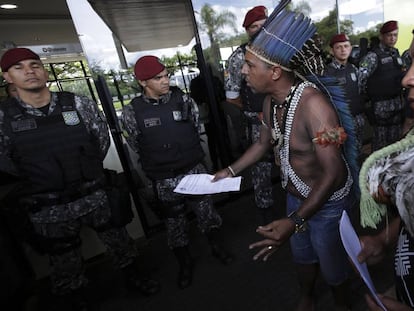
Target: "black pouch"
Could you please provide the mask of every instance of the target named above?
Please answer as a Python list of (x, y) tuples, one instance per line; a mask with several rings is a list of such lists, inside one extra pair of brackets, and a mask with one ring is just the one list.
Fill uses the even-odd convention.
[(124, 173), (119, 173), (114, 170), (105, 169), (106, 184), (106, 188), (105, 188), (108, 199), (111, 212), (111, 224), (115, 227), (122, 227), (126, 225), (132, 221), (133, 217), (130, 194), (126, 178)]

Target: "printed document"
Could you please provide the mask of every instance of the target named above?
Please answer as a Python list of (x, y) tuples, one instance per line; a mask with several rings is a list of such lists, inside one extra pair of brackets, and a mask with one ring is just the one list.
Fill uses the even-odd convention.
[(174, 190), (176, 193), (197, 195), (210, 194), (233, 191), (239, 191), (241, 182), (241, 176), (229, 178), (225, 178), (215, 182), (211, 182), (214, 176), (209, 174), (192, 174), (190, 175), (186, 175), (180, 182)]
[(387, 310), (378, 297), (373, 283), (365, 262), (361, 264), (358, 260), (357, 257), (361, 250), (361, 245), (358, 237), (352, 225), (348, 215), (344, 210), (340, 221), (340, 233), (343, 245), (354, 266), (355, 266), (361, 277), (365, 283), (379, 306), (385, 311)]

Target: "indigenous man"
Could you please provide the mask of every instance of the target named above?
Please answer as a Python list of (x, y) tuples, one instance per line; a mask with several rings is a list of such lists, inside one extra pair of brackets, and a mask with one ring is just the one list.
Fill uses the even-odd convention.
[[(403, 139), (373, 153), (363, 164), (360, 175), (361, 194), (361, 221), (363, 226), (375, 227), (385, 213), (387, 209), (397, 209), (399, 215), (391, 221), (388, 227), (374, 235), (360, 237), (362, 249), (358, 259), (369, 264), (375, 263), (382, 259), (389, 247), (395, 247), (395, 287), (398, 301), (390, 297), (381, 296), (380, 299), (388, 311), (408, 311), (414, 309), (414, 218), (413, 203), (414, 199), (412, 190), (414, 186), (414, 129), (412, 128)], [(402, 85), (408, 89), (408, 100), (411, 106), (414, 106), (414, 64), (411, 65), (402, 81)], [(367, 296), (368, 307), (373, 311), (382, 310), (371, 297)], [(409, 50), (411, 57), (414, 57), (414, 38)]]
[[(352, 181), (350, 166), (344, 158), (341, 147), (346, 135), (332, 101), (339, 105), (337, 90), (329, 84), (332, 80), (319, 76), (323, 68), (323, 61), (320, 55), (320, 51), (312, 39), (316, 29), (308, 18), (283, 9), (291, 1), (282, 1), (269, 17), (262, 29), (247, 47), (246, 62), (242, 71), (245, 75), (247, 83), (255, 92), (268, 94), (263, 107), (264, 120), (259, 139), (236, 161), (226, 169), (216, 173), (215, 180), (234, 175), (260, 159), (273, 142), (277, 158), (280, 158), (282, 185), (288, 191), (287, 202), (288, 217), (273, 222), (265, 226), (260, 226), (256, 231), (266, 239), (252, 244), (249, 248), (261, 248), (254, 258), (266, 260), (273, 252), (290, 238), (294, 261), (297, 265), (301, 289), (301, 294), (297, 310), (313, 310), (314, 306), (313, 289), (320, 269), (327, 283), (331, 285), (334, 292), (337, 310), (346, 310), (345, 291), (350, 270), (348, 259), (340, 240), (338, 222), (344, 209), (348, 207)], [(348, 120), (352, 125), (352, 118), (349, 111), (344, 107)], [(355, 164), (356, 152), (355, 148), (351, 164)]]

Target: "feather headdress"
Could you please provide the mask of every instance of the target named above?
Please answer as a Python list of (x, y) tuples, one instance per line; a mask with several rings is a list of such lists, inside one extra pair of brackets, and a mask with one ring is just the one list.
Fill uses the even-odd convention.
[(299, 78), (315, 83), (320, 90), (330, 99), (337, 111), (342, 126), (347, 134), (347, 138), (344, 145), (344, 153), (349, 165), (354, 182), (354, 191), (359, 196), (358, 178), (359, 166), (357, 160), (358, 154), (354, 120), (349, 109), (349, 103), (347, 102), (343, 88), (339, 86), (335, 78), (322, 77), (324, 69), (324, 64), (321, 50), (314, 39), (316, 32), (316, 26), (312, 23), (311, 19), (301, 14), (285, 10), (285, 7), (289, 4), (291, 0), (281, 0), (278, 5), (267, 19), (262, 28), (255, 36), (246, 48), (250, 52), (263, 61), (269, 64), (281, 66), (283, 70), (292, 72)]
[(311, 73), (322, 74), (323, 67), (323, 62), (320, 49), (312, 38), (316, 32), (316, 28), (310, 18), (306, 17), (302, 14), (298, 14), (284, 9), (290, 2), (290, 0), (281, 0), (279, 4), (266, 21), (261, 30), (255, 36), (247, 48), (251, 52), (264, 61), (270, 64), (279, 65), (285, 70), (290, 71), (294, 70), (304, 76)]

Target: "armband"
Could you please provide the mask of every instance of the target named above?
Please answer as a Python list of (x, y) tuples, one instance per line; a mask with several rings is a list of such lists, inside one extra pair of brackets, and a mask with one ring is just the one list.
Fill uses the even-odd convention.
[(312, 141), (317, 144), (322, 146), (325, 147), (329, 145), (334, 145), (339, 148), (345, 141), (347, 137), (347, 135), (343, 127), (338, 126), (338, 127), (333, 128), (328, 130), (327, 129), (323, 130), (325, 131), (317, 132), (316, 136)]

